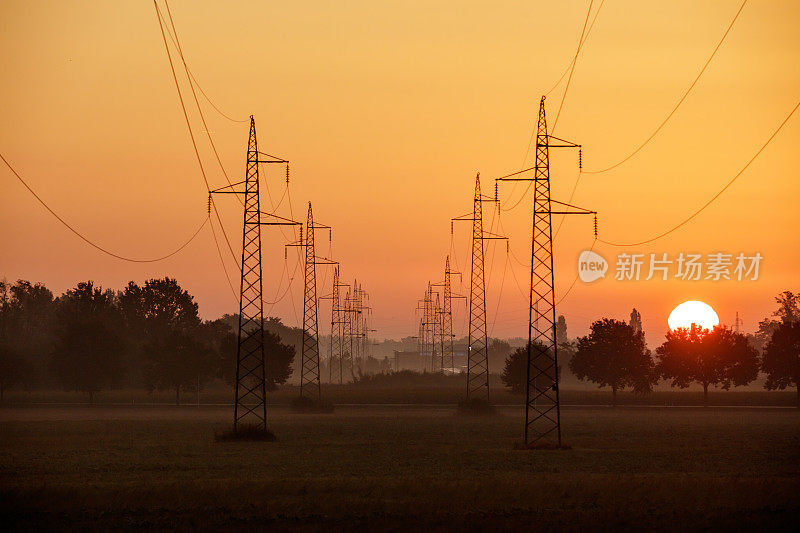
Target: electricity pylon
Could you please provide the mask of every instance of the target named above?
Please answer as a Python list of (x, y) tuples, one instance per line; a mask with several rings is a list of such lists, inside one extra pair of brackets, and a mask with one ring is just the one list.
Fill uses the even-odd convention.
[(441, 307), (440, 295), (436, 291), (432, 312), (433, 325), (432, 332), (432, 372), (442, 372), (444, 367), (444, 347), (443, 324), (443, 313)]
[(424, 293), (423, 299), (418, 301), (418, 305), (417, 310), (422, 310), (422, 317), (420, 321), (420, 328), (418, 344), (421, 357), (430, 357), (431, 362), (430, 367), (432, 372), (436, 370), (436, 333), (438, 329), (435, 324), (438, 319), (434, 304), (432, 284), (429, 282)]
[[(513, 175), (497, 179), (497, 181), (534, 181), (533, 223), (531, 253), (531, 276), (528, 331), (524, 441), (525, 446), (535, 446), (545, 440), (555, 440), (558, 447), (562, 446), (561, 437), (558, 367), (558, 348), (556, 340), (556, 306), (554, 288), (554, 268), (552, 234), (552, 214), (597, 214), (591, 211), (551, 199), (549, 153), (550, 148), (581, 148), (579, 145), (548, 134), (545, 110), (545, 96), (541, 97), (540, 103), (536, 143), (536, 162), (534, 167), (518, 172)], [(575, 211), (552, 211), (553, 203)], [(515, 177), (530, 170), (534, 170), (533, 177)]]
[[(209, 199), (212, 194), (244, 194), (244, 204), (239, 310), (234, 413), (234, 429), (238, 430), (242, 423), (251, 423), (261, 429), (266, 429), (266, 362), (264, 349), (262, 264), (261, 243), (261, 225), (299, 225), (301, 223), (260, 211), (259, 180), (259, 163), (286, 163), (288, 176), (288, 161), (268, 155), (258, 151), (255, 122), (251, 114), (245, 180), (209, 192)], [(235, 188), (240, 185), (244, 186), (242, 191)], [(261, 221), (262, 214), (268, 221)], [(269, 159), (259, 159), (262, 155)]]
[[(442, 372), (446, 368), (450, 369), (451, 373), (455, 373), (454, 360), (454, 340), (453, 327), (452, 304), (452, 299), (467, 299), (462, 295), (454, 295), (452, 292), (452, 274), (458, 274), (460, 277), (460, 272), (452, 271), (450, 267), (449, 254), (446, 258), (443, 282), (433, 285), (443, 287), (442, 293), (441, 322), (441, 337), (442, 341), (441, 358), (442, 362), (441, 367)], [(449, 361), (449, 367), (446, 365)]]
[(360, 370), (366, 353), (366, 345), (368, 336), (367, 313), (371, 308), (365, 304), (369, 299), (369, 295), (355, 279), (352, 287), (354, 287), (351, 298), (351, 306), (353, 325), (352, 335), (354, 350), (354, 354), (353, 363), (358, 365)]
[(337, 262), (324, 258), (318, 258), (315, 253), (315, 229), (326, 229), (330, 230), (330, 226), (314, 224), (311, 201), (308, 206), (305, 238), (301, 235), (300, 243), (286, 245), (290, 246), (299, 246), (303, 248), (305, 257), (303, 338), (302, 342), (301, 363), (300, 397), (309, 396), (315, 388), (317, 399), (321, 399), (321, 385), (318, 328), (318, 306), (316, 280), (316, 265), (335, 265)]
[(417, 338), (417, 343), (419, 356), (423, 358), (423, 354), (425, 345), (425, 325), (424, 318), (420, 318), (419, 327), (419, 332)]
[(331, 338), (329, 358), (329, 383), (333, 383), (333, 372), (334, 362), (338, 363), (339, 384), (343, 384), (343, 364), (345, 343), (344, 340), (344, 331), (346, 324), (346, 320), (341, 297), (341, 287), (349, 287), (349, 285), (339, 283), (339, 266), (335, 266), (334, 270), (333, 285), (330, 297), (322, 297), (319, 299), (331, 299), (332, 303), (331, 316)]
[(472, 221), (472, 238), (471, 271), (469, 306), (469, 322), (467, 356), (467, 387), (466, 396), (467, 400), (484, 397), (489, 403), (488, 337), (486, 323), (485, 276), (484, 267), (484, 240), (501, 239), (508, 239), (484, 230), (482, 220), (482, 202), (495, 202), (496, 199), (482, 195), (480, 185), (480, 174), (476, 175), (472, 216), (455, 217), (452, 221)]
[(354, 292), (353, 287), (350, 287), (345, 297), (344, 304), (342, 311), (343, 315), (344, 333), (345, 343), (348, 348), (346, 360), (349, 365), (351, 375), (355, 380), (355, 363), (354, 352), (357, 347), (357, 339), (359, 334), (357, 330), (358, 315), (362, 312), (357, 307), (354, 298)]

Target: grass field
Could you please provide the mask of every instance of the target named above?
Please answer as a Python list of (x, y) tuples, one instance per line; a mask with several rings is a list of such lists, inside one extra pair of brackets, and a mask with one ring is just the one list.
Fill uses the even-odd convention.
[(244, 529), (252, 526), (285, 530), (359, 529), (398, 530), (420, 527), (443, 530), (602, 529), (795, 529), (800, 518), (800, 412), (796, 409), (756, 408), (563, 408), (564, 435), (571, 451), (514, 451), (521, 432), (521, 409), (504, 407), (496, 417), (480, 418), (457, 416), (452, 407), (340, 407), (331, 415), (297, 415), (282, 407), (270, 410), (270, 425), (279, 438), (276, 443), (214, 442), (214, 431), (226, 428), (231, 412), (224, 407), (16, 407), (0, 408), (0, 526), (4, 529), (121, 528)]

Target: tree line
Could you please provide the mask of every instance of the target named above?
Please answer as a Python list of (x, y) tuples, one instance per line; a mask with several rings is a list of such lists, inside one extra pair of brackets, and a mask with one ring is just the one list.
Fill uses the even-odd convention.
[[(100, 288), (91, 281), (81, 282), (56, 298), (43, 284), (20, 280), (13, 284), (0, 280), (0, 401), (8, 388), (16, 386), (28, 389), (60, 387), (65, 390), (85, 393), (91, 402), (100, 391), (122, 387), (145, 387), (148, 391), (173, 390), (178, 404), (182, 393), (198, 391), (210, 380), (219, 379), (232, 384), (234, 380), (237, 341), (238, 315), (226, 315), (216, 320), (204, 321), (199, 318), (196, 300), (172, 278), (148, 279), (142, 286), (132, 281), (121, 291)], [(264, 331), (268, 386), (271, 390), (288, 379), (295, 354), (294, 344), (282, 342), (281, 335), (292, 338), (297, 333), (272, 317), (266, 321)]]
[[(578, 379), (596, 383), (600, 388), (609, 387), (612, 392), (612, 402), (615, 406), (618, 391), (628, 389), (640, 394), (648, 394), (661, 379), (667, 380), (672, 387), (685, 388), (694, 383), (702, 386), (704, 406), (708, 404), (708, 391), (710, 386), (727, 390), (734, 386), (742, 386), (752, 383), (762, 371), (767, 377), (764, 386), (768, 391), (795, 386), (797, 395), (797, 403), (800, 408), (800, 295), (786, 290), (775, 298), (779, 308), (771, 316), (761, 321), (756, 335), (745, 335), (722, 325), (709, 330), (694, 326), (668, 331), (665, 340), (653, 353), (646, 345), (639, 312), (634, 309), (629, 322), (608, 318), (597, 320), (591, 326), (590, 333), (571, 342), (558, 339), (558, 348), (567, 356), (569, 369)], [(520, 347), (507, 359), (502, 377), (505, 384), (517, 392), (524, 391), (526, 381), (527, 347)], [(544, 353), (548, 350), (541, 345), (534, 353)]]

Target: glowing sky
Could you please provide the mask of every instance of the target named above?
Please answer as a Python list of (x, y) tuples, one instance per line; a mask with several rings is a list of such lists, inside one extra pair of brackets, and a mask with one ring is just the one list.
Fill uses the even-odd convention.
[[(375, 2), (174, 2), (170, 3), (188, 63), (202, 87), (222, 110), (238, 119), (256, 115), (261, 150), (291, 159), (293, 213), (300, 218), (309, 199), (320, 222), (334, 226), (332, 251), (320, 234), (321, 253), (341, 260), (344, 279), (358, 278), (370, 292), (378, 338), (416, 334), (415, 306), (429, 280), (438, 281), (451, 243), (449, 219), (470, 210), (474, 172), (481, 171), (486, 192), (493, 192), (492, 177), (520, 170), (541, 94), (550, 89), (574, 55), (589, 2)], [(4, 1), (0, 7), (0, 150), (52, 207), (92, 239), (117, 252), (142, 257), (164, 254), (188, 237), (205, 215), (206, 193), (181, 112), (153, 7), (149, 2), (39, 1)], [(663, 131), (633, 159), (610, 173), (583, 176), (572, 203), (599, 211), (600, 238), (618, 241), (644, 240), (681, 221), (715, 194), (763, 144), (800, 98), (800, 2), (750, 1), (701, 80)], [(800, 117), (795, 116), (735, 185), (691, 223), (664, 239), (625, 251), (643, 253), (760, 253), (764, 256), (759, 281), (614, 281), (612, 269), (603, 281), (577, 285), (558, 308), (568, 319), (570, 336), (584, 333), (592, 320), (605, 316), (627, 319), (632, 306), (639, 308), (650, 343), (661, 341), (669, 311), (685, 299), (709, 302), (728, 325), (738, 310), (748, 332), (773, 309), (773, 295), (797, 287)], [(582, 144), (585, 170), (619, 161), (652, 132), (696, 76), (739, 7), (740, 2), (647, 2), (606, 0), (579, 56), (555, 134)], [(205, 318), (236, 310), (208, 229), (181, 254), (160, 264), (123, 264), (86, 246), (47, 214), (4, 166), (0, 202), (0, 278), (41, 280), (58, 293), (87, 278), (112, 288), (154, 276), (173, 275), (198, 298)], [(496, 336), (526, 335), (528, 271), (493, 243), (487, 253), (489, 331)], [(559, 297), (575, 279), (577, 255), (593, 243), (591, 218), (567, 219), (556, 241), (556, 284)], [(200, 100), (224, 165), (236, 182), (243, 177), (248, 124), (228, 122)], [(500, 218), (517, 258), (530, 260), (530, 200)], [(265, 299), (271, 300), (284, 270), (283, 237), (267, 228), (264, 239)], [(576, 152), (560, 151), (552, 155), (552, 197), (567, 201), (577, 174)], [(207, 173), (214, 187), (224, 183), (183, 79), (183, 88)], [(289, 295), (268, 311), (295, 325), (302, 310), (301, 269)], [(218, 199), (234, 247), (241, 239), (241, 206), (231, 197)], [(457, 224), (453, 242), (457, 266), (466, 273), (469, 227)], [(547, 99), (551, 125), (561, 99), (564, 82)], [(282, 169), (275, 168), (266, 178), (278, 198), (282, 191)], [(504, 185), (500, 195), (510, 206), (522, 192)], [(594, 248), (612, 263), (619, 250), (599, 243)], [(329, 292), (331, 275), (319, 272), (321, 295)], [(457, 312), (457, 334), (464, 333), (462, 306)], [(296, 250), (289, 251), (289, 269), (294, 270)], [(319, 313), (329, 316), (327, 300)]]

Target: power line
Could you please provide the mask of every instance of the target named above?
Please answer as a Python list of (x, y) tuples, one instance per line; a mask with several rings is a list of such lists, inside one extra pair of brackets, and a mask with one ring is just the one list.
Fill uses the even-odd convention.
[(206, 186), (206, 191), (211, 190), (199, 152), (197, 145), (191, 126), (186, 108), (182, 95), (167, 41), (163, 23), (161, 13), (155, 0), (153, 0), (156, 13), (166, 52), (169, 62), (174, 81), (189, 134), (201, 173)]
[[(570, 294), (576, 284), (580, 274), (576, 274), (576, 275), (572, 282), (564, 294), (560, 298), (555, 304), (558, 305)], [(588, 251), (592, 251), (596, 243), (599, 239), (595, 237)]]
[[(598, 16), (604, 4), (604, 0), (602, 0), (590, 24), (585, 36), (578, 47), (581, 48), (587, 40), (594, 26)], [(554, 85), (545, 93), (545, 96), (548, 96), (554, 91), (570, 70), (571, 66), (575, 62), (576, 58), (573, 58), (567, 66), (563, 71), (561, 75)]]
[(229, 286), (234, 299), (237, 304), (239, 303), (233, 284), (227, 271), (219, 243), (209, 215), (208, 220), (210, 224), (215, 245), (225, 277)]
[[(557, 124), (572, 77), (578, 56), (586, 39), (588, 39), (588, 34), (593, 26), (598, 14), (602, 8), (603, 2), (601, 2), (589, 28), (589, 32), (586, 31), (588, 20), (592, 10), (593, 0), (590, 1), (576, 52), (568, 68), (569, 75), (558, 111), (551, 133), (555, 131), (555, 125)], [(508, 208), (500, 208), (504, 211), (510, 211), (517, 207), (527, 195), (534, 182), (529, 182), (520, 199)], [(524, 169), (532, 144), (532, 142), (536, 133), (537, 129), (533, 127), (523, 160), (522, 166)], [(556, 83), (546, 94), (547, 96), (559, 84), (564, 75), (562, 75)], [(512, 196), (517, 184), (516, 182), (510, 194)]]
[(554, 133), (568, 92), (576, 63), (583, 43), (584, 37), (592, 7), (593, 0), (591, 0), (586, 16), (576, 52), (572, 63), (559, 107), (557, 112), (556, 117), (550, 132), (552, 134)]
[(594, 174), (603, 173), (618, 167), (632, 158), (655, 137), (671, 118), (693, 89), (705, 71), (730, 32), (748, 0), (744, 0), (725, 31), (720, 40), (705, 63), (696, 77), (666, 117), (652, 133), (632, 152), (626, 157), (615, 164), (601, 170), (589, 171), (583, 171), (587, 174)]
[[(199, 152), (188, 115), (169, 48), (164, 27), (164, 21), (156, 0), (154, 0), (154, 7), (156, 12), (160, 30), (176, 88), (187, 128), (196, 157), (207, 191), (211, 189)], [(219, 223), (220, 229), (225, 239), (234, 262), (239, 265), (229, 239), (226, 232), (215, 203), (212, 200), (212, 205), (216, 217)]]
[(190, 238), (173, 251), (165, 255), (156, 258), (148, 259), (136, 259), (120, 255), (100, 246), (85, 236), (67, 222), (50, 207), (30, 186), (12, 166), (1, 153), (0, 158), (17, 178), (45, 209), (70, 231), (90, 246), (107, 255), (123, 261), (135, 263), (152, 263), (167, 259), (177, 254), (192, 242), (208, 221), (206, 217)]
[(177, 32), (172, 18), (170, 9), (167, 0), (164, 0), (174, 35), (167, 27), (167, 32), (176, 47), (179, 51), (184, 65), (186, 69), (187, 75), (190, 80), (190, 84), (194, 85), (201, 93), (209, 104), (223, 117), (233, 122), (240, 123), (248, 122), (249, 119), (235, 119), (226, 114), (218, 107), (214, 103), (203, 89), (189, 68), (184, 58), (178, 41)]
[(631, 243), (622, 243), (612, 242), (597, 238), (602, 243), (614, 246), (623, 247), (636, 246), (649, 243), (662, 238), (682, 227), (703, 211), (724, 193), (747, 169), (771, 142), (781, 130), (800, 106), (800, 100), (782, 122), (766, 141), (730, 181), (709, 200), (688, 217), (681, 222), (670, 229), (652, 238), (637, 242)]
[[(181, 47), (176, 27), (175, 27), (168, 1), (164, 0), (172, 30), (171, 34), (169, 27), (166, 28), (177, 50), (180, 57), (186, 73), (191, 91), (203, 126), (210, 145), (221, 170), (228, 184), (233, 185), (222, 163), (219, 155), (206, 122), (198, 99), (194, 90), (194, 86), (191, 81), (192, 77), (187, 63)], [(243, 204), (243, 200), (237, 196), (237, 199)], [(162, 18), (160, 11), (159, 12), (160, 23)], [(166, 21), (163, 22), (166, 26)]]
[[(567, 203), (571, 204), (573, 200), (576, 191), (581, 177), (582, 172), (579, 168), (578, 174), (574, 183)], [(562, 215), (555, 233), (554, 237), (555, 239), (558, 235), (566, 217), (566, 215)]]
[[(168, 0), (164, 0), (169, 20), (169, 25), (166, 30), (178, 52), (185, 70), (194, 101), (210, 145), (220, 168), (228, 184), (232, 186), (232, 183), (222, 162), (208, 127), (201, 107), (192, 82), (193, 76), (189, 68), (181, 47), (177, 31), (168, 2)], [(277, 207), (274, 203), (272, 199), (267, 180), (263, 179), (269, 201), (273, 212), (277, 211)], [(227, 243), (235, 262), (238, 264), (236, 257), (230, 245), (230, 241), (224, 228), (220, 220), (220, 228)], [(281, 226), (279, 229), (284, 239), (288, 242), (288, 239)], [(237, 194), (237, 199), (243, 207), (245, 202)], [(157, 9), (161, 21), (163, 18), (159, 10)], [(288, 168), (287, 170), (287, 190), (288, 188)], [(202, 89), (198, 84), (198, 89), (203, 93)], [(246, 122), (236, 120), (230, 119), (236, 122)], [(277, 158), (268, 154), (264, 154), (270, 157)], [(220, 218), (218, 212), (216, 217)], [(170, 32), (170, 25), (173, 30)], [(212, 103), (213, 107), (218, 110)], [(164, 24), (166, 27), (166, 20)]]

